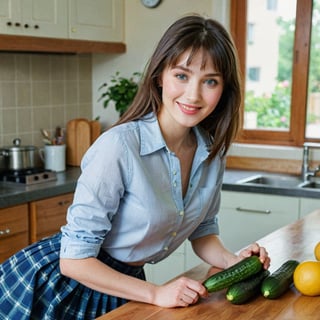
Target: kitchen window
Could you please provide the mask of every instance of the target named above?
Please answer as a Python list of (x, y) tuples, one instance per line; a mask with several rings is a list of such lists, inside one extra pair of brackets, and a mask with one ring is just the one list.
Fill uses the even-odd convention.
[(242, 125), (237, 142), (301, 146), (304, 141), (320, 141), (320, 57), (318, 57), (320, 38), (320, 0), (306, 0), (302, 1), (292, 0), (231, 0), (231, 31), (238, 49), (244, 86), (244, 104), (242, 110)]

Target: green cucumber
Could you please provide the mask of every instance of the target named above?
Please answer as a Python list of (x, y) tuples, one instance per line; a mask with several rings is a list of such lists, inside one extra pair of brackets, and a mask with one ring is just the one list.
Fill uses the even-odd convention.
[(262, 264), (258, 256), (252, 256), (242, 260), (234, 265), (213, 275), (206, 279), (203, 283), (209, 293), (221, 290), (227, 288), (233, 284), (237, 282), (241, 281), (249, 277), (254, 274), (258, 273), (262, 268)]
[(270, 299), (275, 299), (279, 297), (288, 290), (290, 286), (293, 282), (293, 274), (295, 270), (299, 263), (298, 261), (294, 260), (289, 260), (284, 263), (273, 273), (263, 280), (261, 287), (261, 291), (264, 297)]
[(242, 304), (246, 302), (260, 293), (260, 289), (262, 281), (271, 273), (267, 270), (263, 270), (258, 273), (244, 280), (234, 284), (227, 289), (226, 296), (227, 300), (234, 304)]

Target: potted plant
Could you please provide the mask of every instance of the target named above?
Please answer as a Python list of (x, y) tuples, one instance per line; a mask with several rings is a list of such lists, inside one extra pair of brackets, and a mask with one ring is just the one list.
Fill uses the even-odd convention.
[(103, 100), (103, 104), (104, 108), (107, 108), (110, 102), (114, 102), (115, 106), (115, 109), (119, 112), (120, 116), (124, 113), (132, 102), (138, 90), (139, 83), (141, 76), (141, 72), (134, 72), (130, 78), (126, 78), (121, 76), (119, 71), (112, 76), (110, 83), (104, 83), (100, 86), (98, 90), (106, 89), (101, 95), (98, 100), (99, 101)]

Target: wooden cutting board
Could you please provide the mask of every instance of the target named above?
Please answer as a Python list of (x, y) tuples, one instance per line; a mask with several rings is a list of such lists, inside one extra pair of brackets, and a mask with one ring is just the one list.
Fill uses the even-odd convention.
[(78, 165), (80, 165), (82, 157), (91, 145), (91, 129), (90, 122), (85, 119), (81, 119), (76, 122), (76, 135), (77, 133), (76, 140), (76, 157)]
[(76, 119), (72, 119), (74, 120), (70, 120), (67, 124), (66, 133), (67, 156), (67, 165), (73, 166), (77, 166), (78, 160), (77, 162), (76, 153), (76, 135), (77, 137), (76, 130), (76, 124), (78, 120)]
[(101, 131), (101, 127), (99, 121), (90, 121), (83, 118), (79, 118), (70, 120), (67, 125), (67, 140), (67, 165), (72, 166), (80, 166), (81, 160), (84, 154), (90, 146), (96, 139), (100, 135)]
[(101, 125), (100, 121), (96, 120), (92, 120), (91, 122), (90, 120), (91, 132), (91, 144), (98, 138), (101, 133)]

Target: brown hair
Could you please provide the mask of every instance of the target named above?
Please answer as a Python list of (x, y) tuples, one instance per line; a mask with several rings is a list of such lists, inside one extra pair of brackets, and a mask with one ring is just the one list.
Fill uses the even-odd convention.
[(202, 49), (204, 53), (204, 60), (207, 55), (211, 57), (214, 66), (222, 75), (224, 86), (223, 92), (219, 102), (214, 111), (205, 119), (199, 124), (208, 134), (212, 141), (209, 158), (211, 161), (220, 151), (224, 156), (237, 132), (239, 125), (239, 110), (241, 102), (241, 93), (239, 69), (237, 53), (232, 39), (226, 30), (221, 24), (214, 20), (204, 18), (198, 15), (186, 16), (178, 20), (169, 27), (159, 42), (148, 64), (138, 91), (133, 102), (127, 111), (119, 120), (115, 125), (139, 119), (150, 112), (158, 113), (162, 104), (161, 95), (161, 90), (159, 83), (163, 70), (168, 66), (174, 65), (182, 54), (190, 49), (189, 63), (197, 52)]

